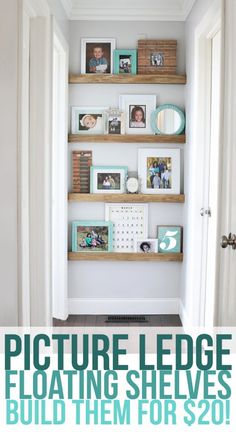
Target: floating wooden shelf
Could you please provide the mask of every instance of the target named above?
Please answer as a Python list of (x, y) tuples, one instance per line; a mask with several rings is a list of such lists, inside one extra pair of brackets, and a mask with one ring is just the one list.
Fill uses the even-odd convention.
[(110, 74), (83, 74), (77, 75), (71, 74), (69, 77), (69, 83), (72, 84), (133, 84), (186, 84), (186, 75), (143, 75), (139, 74), (135, 75), (125, 75), (120, 74), (116, 75)]
[(99, 194), (73, 193), (69, 193), (68, 197), (69, 201), (78, 202), (98, 202), (121, 203), (160, 203), (158, 202), (165, 203), (184, 203), (185, 199), (185, 195), (183, 194), (178, 195), (170, 194), (160, 195), (162, 194), (119, 194), (113, 193), (109, 194), (107, 193)]
[(167, 143), (184, 144), (186, 139), (185, 134), (177, 135), (114, 135), (91, 135), (69, 134), (68, 141), (72, 143), (83, 142), (102, 143), (100, 142), (121, 143)]
[(166, 254), (158, 253), (140, 254), (142, 253), (128, 253), (106, 252), (69, 252), (68, 258), (72, 261), (151, 261), (170, 262), (174, 261), (179, 262), (183, 262), (183, 254), (181, 253)]

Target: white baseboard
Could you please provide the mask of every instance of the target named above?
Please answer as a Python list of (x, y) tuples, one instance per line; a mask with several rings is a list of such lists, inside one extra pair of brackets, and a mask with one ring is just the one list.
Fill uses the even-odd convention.
[(130, 298), (122, 298), (124, 299), (116, 298), (69, 298), (69, 314), (97, 314), (95, 315), (119, 314), (179, 314), (179, 298), (162, 298), (158, 299), (154, 298), (140, 298), (136, 299)]
[(181, 300), (179, 300), (179, 315), (184, 329), (187, 329), (192, 326), (192, 324), (188, 314)]

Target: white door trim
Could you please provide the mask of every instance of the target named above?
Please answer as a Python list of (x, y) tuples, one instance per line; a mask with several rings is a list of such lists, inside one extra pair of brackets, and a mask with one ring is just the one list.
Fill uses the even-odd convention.
[(53, 108), (52, 171), (52, 314), (54, 318), (66, 320), (68, 316), (68, 265), (67, 250), (68, 252), (67, 237), (68, 209), (67, 190), (67, 172), (68, 166), (67, 162), (68, 156), (68, 140), (67, 136), (68, 132), (68, 67), (69, 47), (60, 30), (54, 18), (52, 24), (53, 38), (53, 57), (54, 61), (53, 68)]
[(18, 252), (19, 274), (18, 286), (19, 294), (18, 299), (19, 325), (26, 326), (30, 326), (30, 267), (29, 234), (29, 55), (30, 33), (30, 20), (32, 11), (29, 9), (29, 5), (24, 2), (22, 10), (19, 17), (19, 50), (21, 54), (19, 57), (19, 83), (22, 83), (19, 86), (18, 109), (18, 133), (19, 137), (18, 152), (18, 238)]
[[(50, 186), (51, 182), (50, 173), (51, 129), (51, 111), (50, 107), (51, 99), (51, 25), (50, 10), (46, 0), (23, 0), (19, 9), (20, 72), (19, 77), (19, 122), (18, 175), (18, 204), (19, 226), (18, 250), (19, 268), (19, 298), (18, 302), (19, 314), (19, 325), (51, 325), (51, 304), (50, 295), (51, 283), (50, 226), (51, 203)], [(30, 72), (29, 69), (29, 55), (30, 57)]]

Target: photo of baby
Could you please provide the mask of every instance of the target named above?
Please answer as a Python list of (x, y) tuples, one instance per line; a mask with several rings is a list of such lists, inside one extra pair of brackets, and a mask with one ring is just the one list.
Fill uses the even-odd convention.
[(98, 107), (80, 106), (76, 107), (76, 106), (71, 108), (71, 134), (83, 134), (87, 135), (92, 134), (96, 135), (100, 134), (104, 134), (105, 120), (105, 111), (109, 108), (105, 107)]
[(156, 239), (146, 239), (146, 238), (144, 239), (136, 240), (136, 245), (135, 249), (137, 253), (146, 253), (144, 254), (153, 253), (157, 253), (158, 245), (158, 240)]
[(88, 114), (83, 113), (79, 114), (79, 130), (84, 131), (92, 129), (95, 130), (101, 130), (102, 124), (102, 114)]
[(146, 128), (146, 105), (129, 105), (129, 127), (132, 128)]

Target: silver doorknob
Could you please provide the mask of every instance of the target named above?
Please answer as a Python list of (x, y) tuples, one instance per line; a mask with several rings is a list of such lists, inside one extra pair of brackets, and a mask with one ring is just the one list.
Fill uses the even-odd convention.
[(222, 236), (221, 241), (221, 247), (223, 248), (227, 248), (228, 246), (232, 246), (232, 249), (236, 250), (236, 235), (233, 234), (232, 236), (231, 232), (228, 237), (228, 239), (226, 235)]
[(204, 215), (209, 215), (207, 216), (211, 217), (211, 209), (210, 208), (206, 209), (205, 208), (201, 208), (200, 210), (200, 214), (203, 218)]

